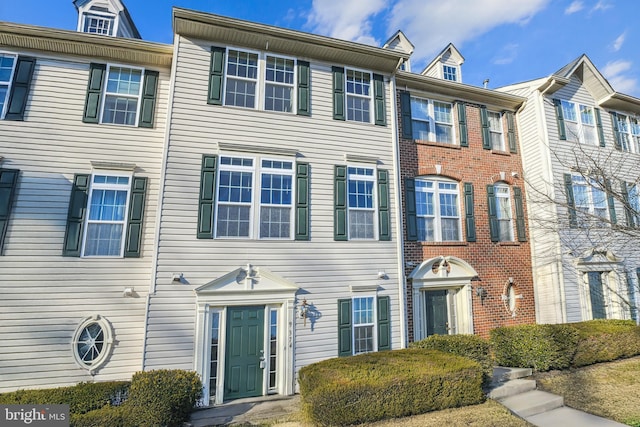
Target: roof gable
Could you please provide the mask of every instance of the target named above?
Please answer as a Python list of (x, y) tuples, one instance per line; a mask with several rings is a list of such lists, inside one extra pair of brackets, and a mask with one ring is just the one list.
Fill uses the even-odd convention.
[(586, 55), (584, 54), (578, 58), (563, 67), (549, 78), (558, 78), (570, 80), (572, 76), (578, 78), (596, 100), (600, 100), (611, 95), (615, 92), (609, 83)]
[(442, 63), (451, 61), (455, 63), (459, 67), (465, 62), (464, 58), (459, 51), (453, 44), (454, 43), (449, 43), (425, 68), (421, 73), (423, 75), (432, 75), (434, 70)]
[(84, 32), (83, 19), (85, 14), (92, 13), (111, 15), (114, 17), (115, 32), (112, 36), (136, 38), (141, 39), (140, 33), (137, 29), (129, 12), (122, 0), (73, 0), (73, 4), (78, 12), (78, 19), (77, 32)]

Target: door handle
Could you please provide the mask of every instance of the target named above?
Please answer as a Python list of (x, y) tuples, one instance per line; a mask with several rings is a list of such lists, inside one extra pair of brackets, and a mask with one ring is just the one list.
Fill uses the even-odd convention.
[(260, 350), (259, 364), (261, 369), (265, 369), (266, 365), (264, 354), (264, 350)]

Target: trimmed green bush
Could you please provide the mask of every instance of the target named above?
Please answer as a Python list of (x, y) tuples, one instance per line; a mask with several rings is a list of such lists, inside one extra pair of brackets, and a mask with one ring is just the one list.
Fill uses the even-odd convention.
[(117, 400), (123, 400), (127, 396), (130, 385), (130, 382), (120, 381), (114, 382), (80, 383), (74, 386), (49, 389), (21, 390), (0, 394), (0, 404), (69, 404), (71, 413), (81, 414), (110, 405)]
[(539, 371), (585, 366), (600, 362), (605, 362), (640, 354), (640, 328), (633, 321), (621, 320), (593, 320), (577, 323), (550, 325), (528, 325), (504, 327), (495, 329), (490, 332), (494, 356), (497, 364), (505, 366), (522, 367), (529, 367)]
[(496, 362), (500, 366), (521, 367), (530, 367), (537, 371), (546, 371), (552, 369), (563, 369), (569, 367), (579, 339), (579, 334), (574, 328), (568, 325), (520, 325), (514, 326), (497, 328), (489, 332)]
[(147, 427), (158, 426), (181, 426), (183, 422), (188, 420), (195, 404), (201, 396), (202, 386), (199, 376), (195, 372), (179, 370), (155, 370), (144, 372), (133, 374), (129, 398), (124, 405), (129, 412), (134, 424)]
[(587, 366), (595, 363), (612, 361), (618, 359), (631, 357), (640, 354), (640, 328), (631, 320), (592, 320), (573, 324), (580, 336), (580, 340), (574, 357), (572, 361), (572, 366), (575, 367)]
[(482, 366), (484, 373), (484, 381), (487, 382), (492, 378), (494, 362), (491, 352), (491, 347), (490, 342), (477, 335), (458, 334), (460, 335), (433, 335), (425, 339), (410, 344), (410, 348), (417, 348), (437, 350), (469, 358), (477, 362)]
[(70, 425), (74, 427), (133, 427), (137, 425), (131, 420), (130, 413), (125, 405), (119, 406), (108, 406), (95, 410), (80, 414), (71, 413)]
[(482, 390), (482, 367), (476, 362), (466, 358), (438, 351), (414, 348), (410, 349), (363, 354), (351, 357), (325, 360), (302, 368), (299, 373), (302, 412), (308, 420), (321, 425), (348, 425), (406, 416), (449, 408), (482, 403), (485, 397)]

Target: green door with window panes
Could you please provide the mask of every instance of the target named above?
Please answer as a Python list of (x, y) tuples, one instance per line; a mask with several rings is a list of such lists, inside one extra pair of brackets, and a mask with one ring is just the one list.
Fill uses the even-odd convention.
[(259, 396), (263, 395), (263, 371), (265, 366), (264, 355), (264, 306), (253, 306), (249, 307), (232, 307), (228, 308), (226, 335), (227, 339), (225, 365), (225, 390), (224, 395), (225, 399), (230, 399)]
[(602, 272), (588, 272), (588, 278), (589, 290), (591, 303), (592, 319), (606, 319), (606, 307), (603, 287)]
[(427, 336), (436, 335), (444, 335), (448, 334), (449, 327), (448, 322), (447, 295), (447, 290), (436, 290), (434, 291), (425, 291), (425, 297)]

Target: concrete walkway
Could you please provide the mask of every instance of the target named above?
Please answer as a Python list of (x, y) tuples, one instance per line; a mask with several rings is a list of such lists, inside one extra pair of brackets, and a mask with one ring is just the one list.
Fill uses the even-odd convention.
[(264, 424), (265, 422), (274, 423), (286, 423), (294, 412), (298, 412), (300, 405), (300, 395), (286, 396), (275, 395), (273, 396), (245, 399), (238, 399), (226, 404), (200, 409), (193, 412), (190, 421), (188, 425), (194, 427), (224, 426), (231, 425), (243, 425), (247, 426)]
[(514, 414), (539, 427), (554, 427), (558, 426), (569, 427), (608, 427), (625, 426), (623, 424), (564, 406), (564, 397), (538, 390), (536, 380), (524, 379), (532, 375), (531, 369), (509, 368), (494, 368), (494, 377), (488, 396), (505, 406)]

